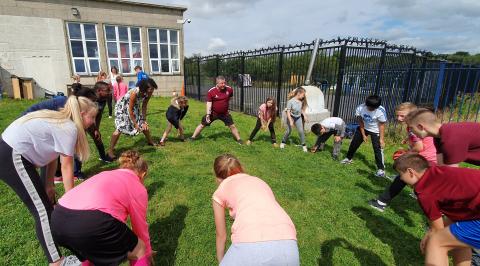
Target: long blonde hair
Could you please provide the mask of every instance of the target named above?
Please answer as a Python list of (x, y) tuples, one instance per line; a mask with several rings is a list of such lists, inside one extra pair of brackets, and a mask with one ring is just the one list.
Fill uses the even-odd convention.
[(74, 122), (77, 129), (77, 138), (75, 146), (75, 153), (81, 161), (85, 161), (89, 158), (90, 150), (83, 123), (81, 112), (90, 112), (93, 108), (98, 111), (97, 104), (85, 97), (70, 96), (67, 101), (64, 107), (58, 111), (48, 110), (41, 110), (30, 113), (17, 120), (22, 123), (32, 119), (42, 118), (54, 122), (60, 123), (66, 120), (71, 120)]
[[(302, 87), (297, 87), (297, 88), (288, 93), (287, 98), (289, 100), (293, 98), (297, 95), (302, 92), (306, 93), (306, 90)], [(304, 99), (302, 101), (302, 111), (305, 111), (308, 106), (307, 100), (305, 95)]]

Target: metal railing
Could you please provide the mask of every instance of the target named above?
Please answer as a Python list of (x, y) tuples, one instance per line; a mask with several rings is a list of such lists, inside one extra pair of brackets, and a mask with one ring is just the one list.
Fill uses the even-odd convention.
[[(376, 94), (382, 97), (382, 105), (386, 108), (389, 119), (394, 119), (394, 107), (402, 102), (409, 101), (421, 106), (427, 106), (435, 109), (444, 121), (477, 121), (480, 107), (480, 67), (462, 65), (427, 59), (425, 51), (420, 51), (412, 47), (394, 45), (378, 40), (350, 38), (320, 41), (312, 73), (311, 83), (319, 87), (325, 95), (325, 107), (330, 111), (332, 116), (340, 116), (348, 122), (353, 122), (355, 106), (364, 102), (367, 95)], [(201, 57), (185, 58), (185, 90), (187, 96), (204, 100), (208, 91), (215, 83), (215, 77), (219, 75), (225, 76), (228, 84), (234, 88), (235, 94), (230, 106), (233, 110), (256, 116), (258, 106), (269, 96), (277, 99), (279, 110), (285, 108), (288, 93), (296, 87), (304, 84), (314, 44), (312, 42), (286, 46), (277, 46), (268, 48)]]

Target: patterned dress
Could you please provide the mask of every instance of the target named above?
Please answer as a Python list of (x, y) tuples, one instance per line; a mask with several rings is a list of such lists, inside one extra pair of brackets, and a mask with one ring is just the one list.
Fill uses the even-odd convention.
[(145, 119), (142, 115), (140, 107), (141, 103), (145, 100), (146, 96), (140, 98), (139, 87), (130, 90), (116, 103), (115, 110), (115, 125), (117, 130), (124, 134), (134, 136), (140, 133), (140, 130), (135, 129), (134, 124), (130, 117), (129, 112), (129, 104), (131, 95), (136, 94), (137, 96), (133, 109), (133, 112), (137, 121), (136, 121), (139, 127), (142, 128), (142, 126), (145, 122)]

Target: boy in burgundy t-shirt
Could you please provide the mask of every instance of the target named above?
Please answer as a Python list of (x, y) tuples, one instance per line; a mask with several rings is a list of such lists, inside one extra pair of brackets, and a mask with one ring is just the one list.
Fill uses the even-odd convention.
[(407, 115), (407, 124), (417, 136), (424, 138), (430, 136), (434, 138), (434, 142), (437, 152), (437, 160), (439, 165), (457, 165), (462, 162), (466, 162), (476, 165), (480, 165), (480, 140), (479, 136), (480, 130), (480, 123), (465, 122), (442, 124), (437, 121), (434, 113), (427, 109), (419, 109)]
[(233, 89), (230, 87), (225, 85), (225, 78), (222, 76), (218, 76), (216, 79), (216, 86), (212, 88), (208, 91), (207, 98), (206, 109), (206, 115), (203, 117), (200, 125), (198, 125), (190, 140), (194, 140), (201, 132), (206, 126), (210, 126), (211, 123), (216, 120), (222, 120), (226, 126), (229, 127), (233, 135), (238, 143), (242, 145), (242, 141), (239, 134), (238, 130), (235, 125), (233, 121), (232, 117), (229, 113), (229, 102), (233, 95)]
[[(444, 265), (448, 260), (448, 252), (455, 249), (452, 253), (455, 262), (471, 263), (471, 248), (480, 249), (480, 170), (445, 166), (430, 166), (427, 160), (419, 154), (407, 154), (398, 158), (394, 163), (394, 167), (399, 173), (402, 180), (409, 185), (413, 186), (420, 205), (430, 222), (431, 227), (422, 240), (421, 248), (425, 253), (425, 265)], [(443, 220), (442, 213), (447, 219)]]

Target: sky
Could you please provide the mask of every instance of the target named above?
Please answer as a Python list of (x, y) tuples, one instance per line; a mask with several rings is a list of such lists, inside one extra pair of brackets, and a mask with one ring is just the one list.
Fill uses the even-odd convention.
[(187, 7), (184, 17), (192, 20), (184, 25), (185, 43), (185, 52), (187, 56), (194, 54), (206, 55), (258, 48), (282, 44), (290, 44), (313, 41), (315, 38), (328, 39), (339, 37), (363, 37), (385, 40), (393, 44), (402, 44), (437, 53), (452, 53), (458, 51), (467, 51), (473, 54), (480, 53), (480, 0), (299, 0), (190, 0), (146, 0), (154, 3), (183, 5)]

